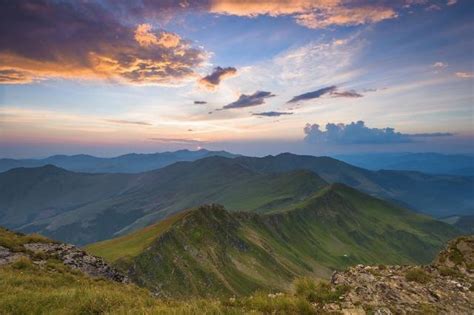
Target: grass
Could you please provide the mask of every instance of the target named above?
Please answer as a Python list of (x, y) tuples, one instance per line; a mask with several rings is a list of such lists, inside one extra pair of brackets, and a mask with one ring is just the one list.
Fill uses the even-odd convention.
[(275, 293), (259, 291), (252, 295), (236, 298), (215, 299), (189, 298), (184, 300), (174, 299), (159, 299), (152, 297), (148, 291), (133, 285), (121, 284), (98, 278), (91, 278), (84, 276), (81, 272), (74, 271), (55, 260), (49, 260), (42, 268), (25, 257), (14, 263), (0, 268), (0, 314), (98, 314), (275, 314), (317, 314), (318, 310), (311, 304), (314, 296), (322, 296), (325, 301), (333, 301), (340, 292), (329, 292), (325, 285), (314, 283), (308, 278), (297, 283), (305, 283), (304, 291), (300, 287), (293, 293)]
[(104, 258), (109, 262), (113, 262), (121, 258), (127, 257), (128, 258), (132, 258), (138, 255), (142, 252), (158, 237), (169, 229), (171, 225), (181, 219), (187, 212), (183, 212), (161, 221), (138, 231), (128, 234), (124, 236), (92, 244), (85, 247), (86, 250), (96, 255)]
[(39, 242), (44, 243), (49, 243), (53, 242), (53, 241), (43, 236), (37, 234), (33, 234), (25, 235), (20, 233), (16, 233), (0, 227), (0, 246), (6, 247), (12, 251), (16, 252), (20, 252), (25, 250), (23, 246), (24, 244), (31, 243)]
[(127, 285), (115, 283), (102, 279), (92, 279), (84, 276), (80, 273), (74, 272), (60, 263), (49, 261), (47, 267), (41, 268), (24, 258), (8, 266), (0, 267), (0, 314), (198, 314), (239, 313), (222, 305), (219, 300), (210, 300), (164, 301), (153, 298), (147, 290), (139, 288), (134, 285)]
[(335, 286), (337, 287), (332, 287), (329, 283), (322, 281), (318, 283), (315, 283), (314, 280), (307, 278), (301, 278), (296, 280), (294, 284), (295, 290), (297, 295), (303, 297), (307, 300), (311, 302), (322, 303), (330, 303), (338, 301), (340, 297), (348, 291), (349, 287), (341, 285)]
[(407, 281), (421, 283), (419, 284), (424, 284), (428, 283), (431, 279), (430, 275), (420, 268), (416, 267), (407, 271), (405, 277)]
[(85, 248), (91, 253), (103, 257), (121, 270), (133, 270), (131, 278), (146, 287), (165, 296), (245, 296), (257, 290), (287, 290), (295, 277), (328, 278), (333, 270), (341, 270), (353, 264), (417, 264), (430, 262), (445, 240), (451, 237), (451, 231), (440, 228), (434, 220), (396, 207), (343, 185), (332, 185), (302, 202), (294, 209), (282, 212), (266, 214), (228, 212), (217, 206), (202, 207), (173, 216), (162, 222), (126, 236), (91, 245)]

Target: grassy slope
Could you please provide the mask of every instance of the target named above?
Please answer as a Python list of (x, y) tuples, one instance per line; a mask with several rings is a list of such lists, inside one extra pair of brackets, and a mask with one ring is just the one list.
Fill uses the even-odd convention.
[[(184, 213), (166, 222), (124, 237), (89, 246), (88, 250), (116, 263), (119, 267), (128, 270), (132, 278), (142, 285), (164, 295), (219, 295), (248, 294), (257, 289), (285, 289), (294, 277), (305, 275), (327, 277), (333, 269), (339, 269), (358, 263), (425, 263), (431, 260), (445, 241), (456, 234), (455, 230), (445, 224), (391, 205), (342, 185), (336, 184), (329, 187), (302, 202), (294, 210), (263, 215), (244, 213), (230, 213), (217, 206), (202, 207)], [(132, 242), (141, 246), (126, 246)]]
[[(269, 295), (263, 292), (237, 300), (220, 300), (215, 298), (207, 299), (192, 298), (180, 299), (156, 299), (146, 290), (133, 285), (118, 283), (99, 278), (89, 278), (77, 270), (73, 270), (54, 259), (50, 258), (40, 265), (30, 259), (47, 259), (43, 256), (31, 258), (23, 257), (8, 265), (0, 265), (0, 314), (158, 314), (268, 314), (272, 313), (291, 314), (316, 314), (316, 310), (309, 302), (307, 291), (300, 292), (299, 287), (307, 288), (308, 280), (301, 281), (295, 284), (297, 294), (288, 293), (283, 295)], [(53, 242), (49, 239), (36, 235), (22, 235), (0, 228), (0, 244), (16, 252), (26, 252), (23, 244), (31, 242)], [(317, 291), (318, 287), (313, 284), (313, 295), (318, 294), (326, 298), (329, 293), (326, 289)], [(337, 296), (332, 295), (337, 301)]]
[[(38, 232), (53, 238), (77, 244), (84, 244), (126, 233), (134, 229), (143, 227), (184, 209), (197, 206), (201, 204), (215, 202), (221, 203), (231, 210), (268, 211), (277, 210), (299, 202), (313, 192), (324, 187), (327, 183), (314, 173), (307, 171), (295, 171), (278, 174), (262, 174), (234, 163), (229, 159), (215, 159), (211, 158), (191, 163), (178, 163), (165, 169), (141, 174), (96, 174), (74, 173), (51, 166), (35, 169), (16, 169), (0, 175), (0, 206), (5, 212), (0, 218), (0, 223), (27, 232)], [(34, 223), (24, 225), (30, 219)]]

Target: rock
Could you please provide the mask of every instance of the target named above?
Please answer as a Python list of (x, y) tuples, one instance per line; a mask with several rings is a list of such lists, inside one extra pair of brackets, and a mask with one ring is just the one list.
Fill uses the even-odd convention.
[(0, 247), (0, 266), (3, 265), (11, 263), (17, 260), (22, 257), (26, 257), (28, 255), (24, 255), (26, 254), (20, 252), (20, 253), (9, 251), (11, 250), (5, 247), (1, 246)]
[[(437, 257), (431, 266), (387, 266), (383, 268), (358, 265), (341, 272), (335, 272), (330, 280), (333, 285), (345, 285), (350, 288), (340, 302), (343, 314), (352, 314), (350, 305), (360, 305), (369, 313), (382, 315), (391, 314), (435, 313), (444, 314), (473, 314), (474, 306), (474, 293), (471, 288), (473, 281), (473, 273), (472, 268), (474, 260), (474, 236), (459, 238), (449, 243), (446, 249)], [(335, 306), (324, 306), (326, 311), (336, 311)], [(407, 273), (415, 274), (408, 281)]]
[(79, 270), (88, 275), (94, 277), (100, 277), (119, 282), (127, 283), (129, 282), (128, 278), (109, 265), (101, 258), (95, 256), (89, 255), (84, 251), (73, 245), (61, 243), (28, 243), (23, 245), (25, 249), (36, 254), (42, 253), (50, 257), (54, 257), (62, 261), (66, 265), (74, 269)]

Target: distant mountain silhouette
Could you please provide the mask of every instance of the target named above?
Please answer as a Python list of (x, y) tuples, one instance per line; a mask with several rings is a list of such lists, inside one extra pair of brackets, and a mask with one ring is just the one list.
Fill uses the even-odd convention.
[(185, 150), (170, 152), (143, 154), (134, 153), (108, 158), (102, 158), (84, 154), (76, 155), (56, 155), (43, 159), (0, 159), (0, 172), (6, 171), (18, 167), (38, 167), (50, 164), (72, 171), (95, 173), (136, 173), (153, 170), (167, 166), (180, 161), (192, 161), (203, 158), (213, 156), (219, 156), (231, 158), (239, 156), (225, 151), (211, 151), (204, 149), (195, 151)]

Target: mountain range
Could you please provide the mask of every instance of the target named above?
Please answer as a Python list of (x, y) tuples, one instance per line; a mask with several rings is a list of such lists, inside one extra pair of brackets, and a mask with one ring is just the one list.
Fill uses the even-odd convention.
[(429, 263), (447, 240), (457, 235), (457, 231), (448, 225), (369, 196), (342, 184), (334, 184), (328, 186), (296, 205), (291, 210), (269, 214), (260, 214), (245, 212), (229, 212), (219, 205), (203, 206), (174, 215), (163, 221), (125, 236), (86, 246), (87, 250), (95, 255), (103, 257), (128, 275), (132, 281), (162, 296), (195, 296), (246, 295), (261, 289), (287, 291), (294, 277), (309, 276), (315, 278), (329, 278), (332, 272), (357, 264), (402, 264)]
[(371, 153), (367, 154), (337, 155), (333, 157), (353, 165), (372, 170), (406, 170), (417, 171), (430, 174), (446, 174), (466, 176), (474, 176), (474, 155), (465, 155), (457, 154), (449, 155), (437, 153)]
[(263, 158), (241, 157), (230, 158), (213, 156), (190, 162), (178, 162), (157, 170), (135, 174), (99, 173), (81, 173), (68, 171), (51, 165), (35, 168), (16, 168), (0, 174), (0, 225), (26, 232), (38, 232), (56, 239), (77, 244), (86, 244), (125, 234), (144, 227), (186, 209), (209, 203), (219, 203), (230, 211), (248, 211), (262, 214), (285, 211), (294, 207), (332, 183), (341, 183), (403, 207), (418, 210), (434, 216), (445, 216), (453, 214), (471, 214), (474, 202), (473, 192), (474, 180), (470, 177), (428, 175), (415, 172), (389, 171), (368, 171), (328, 157), (301, 156), (287, 153)]
[(14, 168), (23, 167), (38, 167), (48, 165), (52, 165), (69, 170), (78, 172), (99, 173), (137, 173), (161, 168), (172, 164), (179, 161), (192, 161), (203, 158), (213, 156), (220, 156), (232, 158), (238, 156), (225, 151), (210, 151), (203, 149), (195, 151), (185, 150), (180, 150), (172, 152), (168, 152), (145, 154), (141, 154), (133, 153), (110, 158), (98, 157), (83, 154), (75, 155), (56, 155), (42, 159), (10, 159), (6, 158), (0, 159), (0, 173)]

